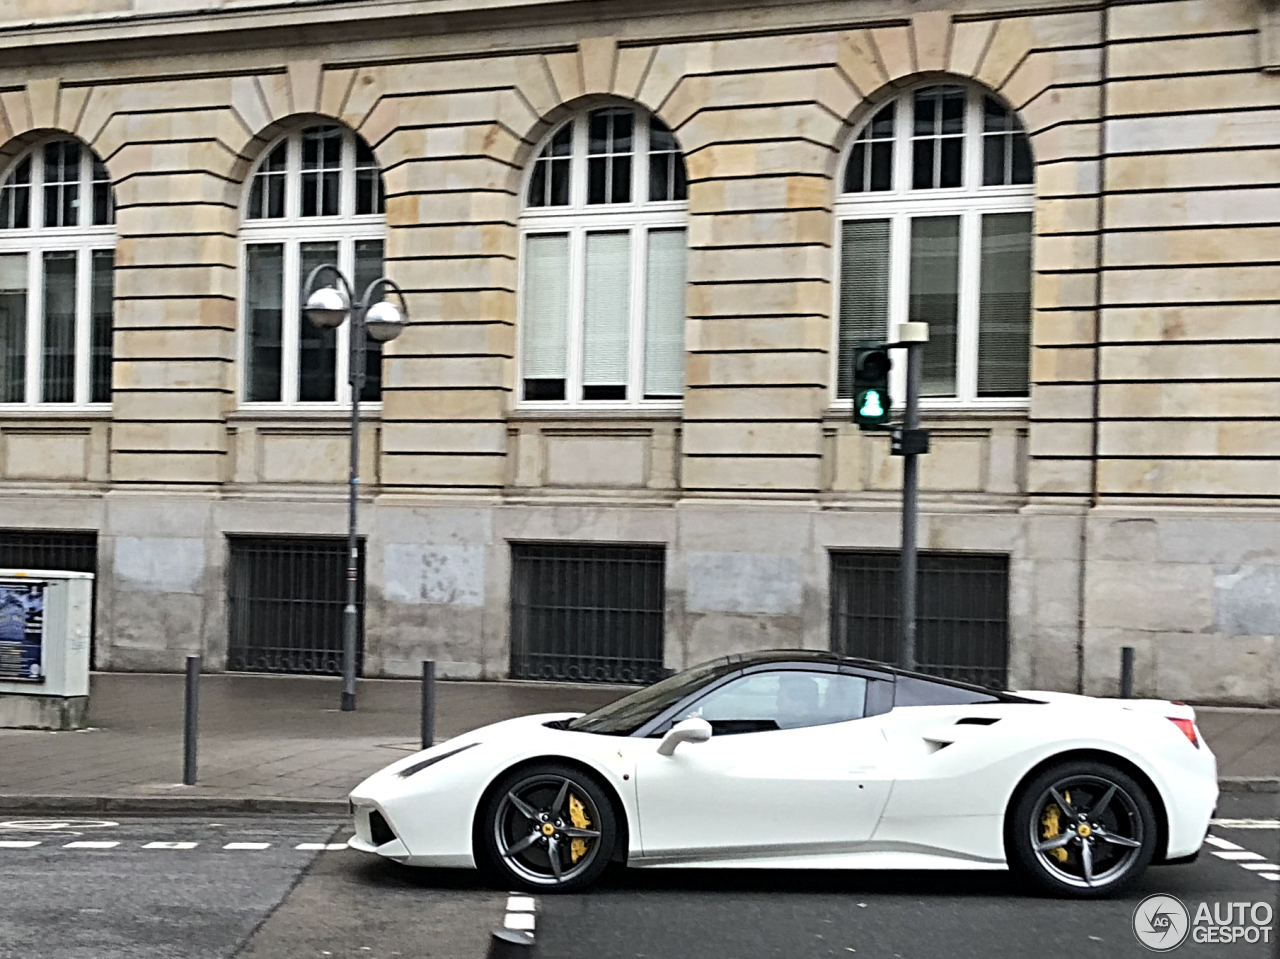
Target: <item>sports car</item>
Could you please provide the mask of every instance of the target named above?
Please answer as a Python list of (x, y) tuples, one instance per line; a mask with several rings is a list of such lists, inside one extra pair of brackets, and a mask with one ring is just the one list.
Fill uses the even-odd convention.
[(788, 650), (721, 658), (678, 673), (594, 711), (530, 716), (485, 726), (396, 762), (361, 783), (350, 795), (355, 831), (350, 847), (418, 867), (481, 867), (500, 887), (564, 893), (589, 887), (612, 861), (632, 867), (1014, 870), (1041, 892), (1083, 898), (1115, 894), (1136, 880), (1149, 865), (1191, 860), (1201, 847), (1218, 795), (1215, 758), (1199, 734), (1191, 707), (1166, 701), (1101, 699), (1061, 693), (994, 690), (826, 653)]

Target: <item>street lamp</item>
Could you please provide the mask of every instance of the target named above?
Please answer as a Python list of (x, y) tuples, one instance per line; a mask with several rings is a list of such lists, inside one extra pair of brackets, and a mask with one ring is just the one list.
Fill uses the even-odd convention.
[[(311, 271), (304, 286), (304, 314), (313, 325), (326, 330), (336, 330), (350, 315), (351, 321), (348, 356), (351, 410), (348, 523), (348, 556), (344, 618), (341, 711), (355, 710), (355, 681), (358, 620), (357, 615), (358, 554), (357, 527), (357, 498), (359, 482), (359, 402), (365, 379), (366, 354), (365, 333), (381, 342), (393, 341), (403, 330), (409, 316), (403, 293), (393, 281), (384, 277), (371, 282), (356, 302), (352, 285), (336, 266), (324, 263)], [(383, 299), (388, 289), (394, 291), (400, 302), (401, 310)], [(318, 279), (325, 273), (332, 275), (333, 285), (317, 286)]]

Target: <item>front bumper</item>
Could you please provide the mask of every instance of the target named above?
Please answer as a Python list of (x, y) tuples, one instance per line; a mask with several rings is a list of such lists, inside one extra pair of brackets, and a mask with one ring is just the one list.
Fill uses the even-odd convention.
[(384, 811), (374, 802), (352, 800), (354, 835), (348, 842), (348, 847), (363, 852), (373, 853), (406, 864), (411, 858), (409, 851), (392, 826)]

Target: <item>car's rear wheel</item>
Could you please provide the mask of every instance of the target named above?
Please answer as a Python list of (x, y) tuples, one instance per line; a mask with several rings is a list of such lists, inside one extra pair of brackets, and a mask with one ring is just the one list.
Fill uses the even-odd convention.
[(569, 892), (583, 889), (598, 879), (609, 863), (616, 842), (617, 825), (609, 794), (596, 778), (572, 766), (549, 763), (515, 770), (502, 778), (490, 793), (478, 823), (477, 852), (481, 867), (501, 886), (541, 892)]
[(1130, 885), (1144, 872), (1154, 856), (1157, 834), (1155, 811), (1143, 787), (1124, 771), (1104, 762), (1079, 761), (1063, 763), (1045, 770), (1019, 792), (1008, 819), (1006, 841), (1011, 867), (1045, 893), (1076, 898), (1097, 898), (1114, 895)]

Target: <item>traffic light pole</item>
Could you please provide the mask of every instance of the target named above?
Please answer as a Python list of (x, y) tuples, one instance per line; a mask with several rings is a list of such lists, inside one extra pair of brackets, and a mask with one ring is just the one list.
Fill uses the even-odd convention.
[(917, 583), (917, 554), (919, 457), (923, 451), (918, 444), (910, 439), (919, 435), (920, 423), (919, 401), (922, 383), (923, 350), (928, 334), (927, 323), (906, 323), (899, 326), (899, 344), (907, 349), (907, 385), (902, 437), (903, 460), (902, 533), (900, 561), (899, 648), (898, 660), (901, 668), (911, 670), (916, 669)]

